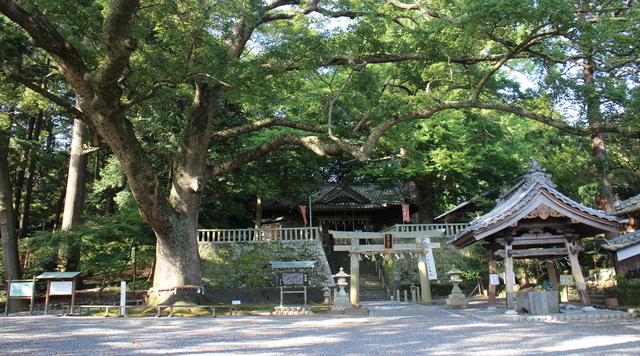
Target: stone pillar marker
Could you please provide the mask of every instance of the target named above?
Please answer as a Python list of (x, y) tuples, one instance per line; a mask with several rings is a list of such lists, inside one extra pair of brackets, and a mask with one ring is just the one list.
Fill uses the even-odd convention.
[[(351, 253), (350, 256), (351, 271), (350, 284), (350, 301), (353, 306), (359, 306), (359, 292), (360, 288), (359, 273), (359, 262), (357, 253)], [(357, 251), (359, 247), (359, 238), (351, 238), (351, 251)]]
[(120, 311), (119, 316), (123, 317), (124, 316), (126, 315), (126, 285), (126, 281), (121, 281), (121, 285), (120, 302)]
[[(432, 305), (433, 304), (431, 292), (430, 281), (428, 273), (426, 257), (425, 253), (418, 253), (418, 264), (419, 276), (421, 287), (421, 300), (422, 304)], [(418, 249), (422, 249), (424, 244), (423, 238), (416, 238), (416, 246)]]

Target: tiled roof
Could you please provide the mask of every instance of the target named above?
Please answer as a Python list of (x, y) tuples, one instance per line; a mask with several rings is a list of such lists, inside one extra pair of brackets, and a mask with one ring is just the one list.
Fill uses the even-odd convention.
[(619, 216), (629, 214), (629, 213), (640, 212), (640, 195), (631, 198), (623, 201), (616, 201), (614, 205), (614, 210), (611, 215)]
[(347, 208), (354, 209), (362, 209), (385, 208), (393, 205), (397, 206), (408, 203), (409, 196), (409, 190), (405, 187), (382, 188), (376, 185), (356, 186), (351, 186), (342, 185), (338, 186), (330, 186), (324, 187), (315, 195), (316, 199), (312, 199), (313, 208), (316, 210), (329, 209), (343, 209)]
[(465, 207), (469, 206), (473, 204), (475, 199), (471, 199), (473, 200), (466, 201), (461, 203), (455, 207), (449, 210), (434, 218), (434, 220), (437, 220), (442, 218), (452, 213)]
[[(312, 204), (314, 211), (325, 210), (366, 209), (378, 209), (412, 203), (410, 191), (407, 187), (399, 187), (383, 188), (377, 185), (369, 185), (356, 186), (340, 185), (328, 185), (321, 187), (321, 189), (312, 195)], [(280, 206), (284, 207), (308, 204), (308, 200), (302, 200), (298, 202), (287, 199), (279, 199), (276, 201), (264, 202), (262, 206), (269, 207)]]
[(497, 201), (496, 207), (490, 212), (473, 220), (467, 228), (459, 232), (449, 243), (451, 244), (469, 235), (474, 235), (479, 231), (499, 223), (519, 212), (544, 190), (549, 194), (568, 206), (598, 218), (612, 222), (617, 222), (616, 218), (608, 215), (603, 211), (590, 208), (576, 202), (555, 189), (556, 185), (552, 183), (550, 174), (545, 174), (546, 169), (541, 168), (536, 160), (532, 160), (532, 166), (517, 184), (510, 190), (504, 193)]
[(623, 235), (607, 241), (607, 243), (602, 245), (603, 248), (610, 251), (617, 251), (624, 248), (635, 245), (640, 243), (640, 230), (627, 234)]

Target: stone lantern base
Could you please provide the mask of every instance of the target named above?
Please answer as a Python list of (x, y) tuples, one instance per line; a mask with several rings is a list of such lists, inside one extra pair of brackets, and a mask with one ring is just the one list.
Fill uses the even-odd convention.
[(468, 298), (467, 299), (463, 293), (453, 293), (449, 295), (449, 296), (446, 300), (446, 304), (443, 308), (452, 309), (464, 309), (469, 307)]
[(364, 316), (368, 316), (370, 311), (366, 308), (362, 307), (348, 307), (346, 308), (342, 308), (336, 309), (332, 308), (331, 310), (327, 311), (327, 314), (334, 315), (349, 315)]

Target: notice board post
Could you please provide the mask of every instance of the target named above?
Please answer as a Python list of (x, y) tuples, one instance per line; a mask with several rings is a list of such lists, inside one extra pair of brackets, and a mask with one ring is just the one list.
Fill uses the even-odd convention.
[(44, 314), (48, 314), (50, 296), (54, 295), (58, 295), (62, 296), (67, 295), (71, 295), (70, 314), (73, 314), (75, 302), (76, 278), (82, 272), (45, 272), (35, 278), (39, 279), (43, 279), (47, 280), (47, 289), (45, 301), (45, 307)]
[[(284, 294), (297, 293), (304, 294), (304, 305), (307, 306), (307, 287), (309, 284), (308, 274), (305, 270), (311, 270), (314, 266), (316, 261), (270, 261), (271, 267), (278, 272), (277, 278), (280, 289), (280, 307), (284, 307)], [(285, 287), (294, 288), (301, 288), (304, 290), (284, 290)]]
[(11, 303), (10, 302), (11, 300), (20, 299), (30, 299), (30, 314), (33, 314), (34, 301), (35, 293), (35, 277), (31, 280), (7, 280), (7, 301), (5, 307), (5, 316), (8, 315)]

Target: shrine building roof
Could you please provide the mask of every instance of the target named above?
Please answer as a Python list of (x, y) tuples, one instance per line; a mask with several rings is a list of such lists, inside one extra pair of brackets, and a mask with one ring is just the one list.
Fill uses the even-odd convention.
[(551, 180), (551, 175), (545, 173), (546, 169), (540, 167), (537, 161), (532, 160), (531, 166), (516, 185), (497, 199), (497, 205), (492, 211), (473, 220), (468, 227), (457, 234), (447, 242), (461, 248), (494, 235), (511, 226), (517, 225), (520, 220), (538, 218), (545, 220), (550, 217), (563, 218), (569, 218), (573, 229), (582, 237), (591, 236), (608, 231), (613, 232), (618, 231), (619, 225), (616, 217), (607, 215), (604, 211), (591, 208), (583, 205), (573, 200), (556, 190), (556, 186)]
[(640, 230), (634, 232), (623, 235), (610, 240), (607, 240), (606, 243), (602, 245), (603, 248), (610, 251), (616, 251), (632, 246), (636, 245), (640, 243)]
[[(410, 190), (406, 187), (382, 187), (375, 185), (350, 186), (345, 184), (338, 185), (329, 185), (323, 186), (315, 193), (311, 197), (314, 211), (345, 210), (374, 209), (381, 209), (404, 204), (413, 204)], [(280, 199), (263, 202), (263, 207), (272, 209), (278, 207), (285, 208), (309, 202), (305, 198), (297, 202), (286, 198), (280, 198)]]
[(617, 216), (623, 216), (628, 214), (640, 212), (640, 195), (638, 195), (623, 201), (616, 201), (613, 208), (614, 210), (609, 214)]

